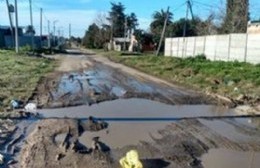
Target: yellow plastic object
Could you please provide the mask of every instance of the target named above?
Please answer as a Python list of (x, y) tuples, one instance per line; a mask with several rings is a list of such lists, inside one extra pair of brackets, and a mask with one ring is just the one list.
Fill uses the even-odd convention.
[(143, 168), (143, 166), (139, 159), (138, 152), (135, 150), (129, 150), (131, 151), (127, 152), (126, 156), (120, 159), (120, 161), (119, 161), (122, 168)]

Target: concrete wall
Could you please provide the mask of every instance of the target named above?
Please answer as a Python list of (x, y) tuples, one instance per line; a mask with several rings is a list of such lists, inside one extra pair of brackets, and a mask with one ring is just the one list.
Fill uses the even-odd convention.
[(5, 46), (4, 37), (4, 33), (0, 31), (0, 47), (4, 47)]
[[(31, 46), (32, 42), (31, 36), (19, 36), (19, 46), (22, 47), (27, 46)], [(10, 48), (14, 47), (14, 41), (11, 36), (5, 36), (4, 38), (5, 42), (5, 46), (8, 48)], [(41, 42), (41, 40), (39, 36), (34, 36), (34, 44), (35, 46), (33, 47), (37, 48), (40, 48)], [(43, 46), (47, 46), (47, 40), (43, 41), (42, 42)]]
[(247, 62), (251, 63), (256, 64), (260, 63), (260, 34), (230, 34), (226, 35), (222, 35), (200, 36), (196, 37), (176, 38), (166, 38), (165, 43), (165, 56), (172, 56), (184, 58), (187, 57), (193, 57), (199, 54), (205, 54), (207, 58), (211, 60), (234, 61), (236, 60), (242, 62)]

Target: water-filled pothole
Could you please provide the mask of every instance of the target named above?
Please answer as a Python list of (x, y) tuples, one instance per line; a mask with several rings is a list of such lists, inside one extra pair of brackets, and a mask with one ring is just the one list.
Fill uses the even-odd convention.
[(186, 118), (193, 117), (210, 116), (208, 117), (217, 116), (236, 116), (237, 114), (233, 112), (233, 110), (221, 107), (209, 105), (170, 105), (150, 100), (134, 98), (130, 99), (118, 99), (113, 101), (109, 101), (89, 106), (81, 106), (65, 108), (49, 109), (42, 109), (38, 111), (42, 116), (47, 118), (54, 117), (62, 118), (66, 117), (73, 118), (88, 118), (89, 116), (93, 116), (97, 118), (101, 118), (109, 120), (132, 119), (157, 119), (174, 120), (174, 118)]
[(205, 168), (247, 168), (245, 167), (254, 168), (258, 168), (260, 164), (260, 152), (252, 152), (254, 151), (249, 152), (245, 152), (237, 151), (226, 149), (211, 149), (208, 153), (202, 156), (202, 163)]

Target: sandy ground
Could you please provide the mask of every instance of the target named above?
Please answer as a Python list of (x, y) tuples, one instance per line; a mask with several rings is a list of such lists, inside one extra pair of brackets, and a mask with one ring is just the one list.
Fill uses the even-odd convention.
[(62, 72), (69, 72), (78, 71), (89, 68), (89, 67), (93, 66), (92, 62), (91, 62), (87, 60), (83, 57), (78, 57), (76, 60), (75, 57), (71, 56), (70, 58), (69, 56), (67, 57), (61, 56), (57, 59), (60, 59), (61, 63), (60, 65), (57, 69), (57, 71)]

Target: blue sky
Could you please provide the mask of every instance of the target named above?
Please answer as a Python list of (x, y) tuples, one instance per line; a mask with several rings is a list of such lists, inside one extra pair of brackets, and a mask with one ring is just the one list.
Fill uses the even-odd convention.
[[(53, 20), (59, 20), (56, 24), (56, 28), (61, 30), (66, 37), (68, 34), (68, 26), (70, 22), (72, 25), (72, 35), (77, 36), (83, 36), (85, 31), (90, 24), (94, 22), (97, 15), (101, 13), (104, 15), (110, 10), (111, 6), (110, 4), (111, 0), (32, 0), (33, 8), (33, 15), (34, 25), (36, 29), (36, 32), (39, 32), (40, 19), (40, 8), (43, 8), (44, 13), (43, 22), (43, 31), (46, 35), (47, 31), (47, 21), (50, 20), (51, 25), (51, 29), (53, 29)], [(156, 11), (162, 9), (166, 9), (169, 5), (171, 11), (174, 15), (174, 20), (178, 19), (185, 16), (185, 0), (124, 0), (118, 1), (116, 0), (112, 0), (112, 2), (121, 2), (126, 8), (125, 12), (128, 13), (134, 12), (137, 16), (139, 20), (140, 28), (147, 30), (152, 19), (152, 14)], [(225, 10), (225, 0), (193, 0), (193, 13), (205, 19), (210, 13), (215, 12), (219, 16), (221, 16)], [(28, 25), (30, 21), (29, 10), (29, 0), (18, 0), (19, 25), (24, 26)], [(251, 18), (256, 19), (260, 18), (260, 0), (249, 0), (250, 8)], [(0, 25), (4, 25), (8, 24), (7, 9), (6, 11), (5, 1), (0, 1)], [(14, 0), (8, 0), (13, 4)]]

